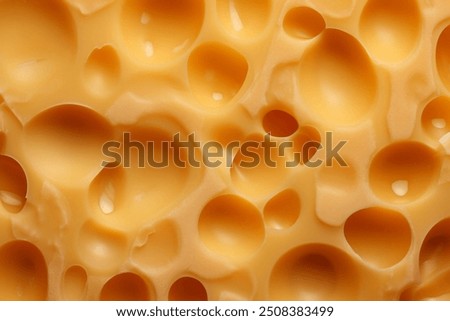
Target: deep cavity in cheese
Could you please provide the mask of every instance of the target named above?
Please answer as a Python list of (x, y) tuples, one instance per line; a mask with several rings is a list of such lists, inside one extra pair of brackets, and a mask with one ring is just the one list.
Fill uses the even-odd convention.
[[(450, 7), (443, 1), (416, 0), (404, 1), (372, 0), (258, 0), (96, 0), (0, 0), (0, 285), (0, 300), (374, 300), (449, 299), (450, 262)], [(176, 137), (193, 137), (202, 146), (209, 143), (210, 149), (197, 148), (193, 154), (163, 148)], [(168, 160), (168, 167), (149, 166), (139, 153), (152, 143), (151, 160)], [(245, 167), (249, 154), (262, 158), (270, 156), (274, 166), (267, 162)], [(107, 142), (120, 142), (114, 153), (104, 154)], [(191, 157), (200, 162), (198, 166), (175, 166)], [(328, 154), (343, 141), (339, 152), (342, 162)], [(247, 150), (232, 147), (250, 142), (258, 144)], [(277, 147), (268, 151), (260, 147), (269, 140)], [(103, 166), (115, 160), (119, 157), (119, 166)], [(293, 145), (277, 154), (285, 143)]]

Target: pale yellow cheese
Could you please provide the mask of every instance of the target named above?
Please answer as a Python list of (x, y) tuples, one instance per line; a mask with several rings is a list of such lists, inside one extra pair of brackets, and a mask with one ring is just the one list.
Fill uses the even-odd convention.
[[(450, 5), (444, 1), (430, 0), (393, 1), (389, 0), (64, 0), (0, 0), (0, 299), (11, 300), (429, 300), (449, 299), (450, 287), (450, 103)], [(177, 138), (200, 146), (193, 152), (172, 148), (165, 154), (164, 144)], [(116, 154), (105, 154), (105, 143), (118, 142)], [(257, 157), (261, 160), (269, 156), (272, 163), (245, 164)], [(169, 161), (167, 166), (159, 168), (148, 161)], [(121, 158), (119, 166), (104, 166), (115, 161), (114, 155)], [(268, 140), (277, 147), (264, 148)], [(253, 147), (242, 149), (249, 141)], [(177, 162), (189, 162), (183, 168)]]

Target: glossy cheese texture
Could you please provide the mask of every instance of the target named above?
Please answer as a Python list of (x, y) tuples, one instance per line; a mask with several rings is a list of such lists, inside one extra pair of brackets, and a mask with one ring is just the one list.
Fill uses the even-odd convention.
[[(450, 34), (450, 4), (442, 0), (69, 0), (0, 0), (0, 300), (430, 300), (450, 298)], [(192, 151), (163, 144), (179, 138), (193, 146), (210, 146)], [(146, 156), (168, 161), (168, 166), (151, 166)], [(270, 163), (251, 163), (257, 158), (273, 156)], [(184, 166), (177, 165), (193, 158), (197, 161)], [(262, 148), (269, 141), (278, 148)]]

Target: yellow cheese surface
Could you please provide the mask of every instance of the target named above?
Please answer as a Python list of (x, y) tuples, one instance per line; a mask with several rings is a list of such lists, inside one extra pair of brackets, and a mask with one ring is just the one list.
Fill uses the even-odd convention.
[[(258, 0), (0, 0), (0, 300), (409, 300), (450, 298), (450, 5), (444, 0)], [(200, 146), (193, 151), (186, 148), (163, 148), (177, 138)], [(168, 160), (168, 166), (150, 166), (149, 161)], [(257, 157), (261, 160), (269, 157), (273, 163), (248, 164)], [(277, 146), (271, 150), (263, 147), (268, 140)], [(332, 152), (342, 142), (339, 152), (342, 162)], [(293, 145), (281, 153), (283, 142)]]

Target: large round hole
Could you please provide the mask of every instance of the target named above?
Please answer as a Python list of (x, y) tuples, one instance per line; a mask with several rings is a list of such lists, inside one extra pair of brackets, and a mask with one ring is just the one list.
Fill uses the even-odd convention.
[(170, 221), (164, 221), (155, 225), (148, 229), (148, 232), (142, 231), (146, 234), (144, 242), (135, 244), (132, 254), (133, 260), (143, 266), (152, 268), (153, 267), (166, 267), (175, 261), (180, 250), (179, 238), (178, 231), (174, 223)]
[(27, 179), (24, 170), (18, 162), (11, 157), (0, 155), (0, 199), (4, 207), (11, 212), (16, 213), (22, 209), (26, 201), (27, 187)]
[(407, 1), (373, 0), (369, 0), (363, 11), (360, 22), (360, 29), (361, 37), (370, 52), (380, 59), (389, 62), (396, 62), (406, 58), (417, 47), (422, 28), (422, 22), (420, 10), (415, 0)]
[(306, 52), (300, 63), (299, 77), (300, 85), (300, 92), (306, 103), (305, 107), (310, 108), (321, 118), (334, 124), (350, 125), (358, 122), (366, 117), (373, 109), (377, 91), (377, 79), (375, 71), (370, 59), (358, 40), (339, 30), (327, 29)]
[(129, 272), (126, 272), (115, 276), (108, 280), (103, 287), (100, 294), (100, 300), (105, 301), (145, 301), (150, 299), (151, 297), (149, 288), (145, 280), (137, 274)]

